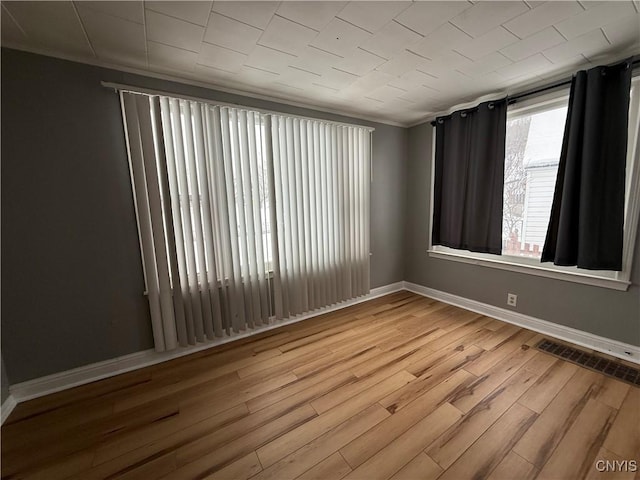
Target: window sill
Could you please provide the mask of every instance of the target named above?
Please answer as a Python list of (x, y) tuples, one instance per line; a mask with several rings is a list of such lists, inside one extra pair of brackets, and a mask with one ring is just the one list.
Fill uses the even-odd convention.
[(428, 255), (434, 258), (476, 265), (521, 273), (589, 285), (612, 289), (620, 291), (627, 291), (631, 282), (622, 280), (602, 277), (579, 273), (572, 273), (554, 270), (547, 268), (520, 264), (504, 260), (498, 260), (473, 257), (468, 255), (446, 252), (431, 250), (427, 250)]

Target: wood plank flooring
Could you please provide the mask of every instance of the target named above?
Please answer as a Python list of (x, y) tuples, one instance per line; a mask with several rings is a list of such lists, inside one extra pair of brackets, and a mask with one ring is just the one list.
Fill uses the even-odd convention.
[(533, 348), (541, 336), (533, 332), (407, 292), (401, 292), (175, 360), (20, 404), (2, 428), (2, 478), (59, 479), (313, 479), (436, 479), (537, 479), (621, 478), (640, 479), (638, 472), (599, 473), (594, 467), (597, 459), (640, 461), (640, 389), (552, 357)]

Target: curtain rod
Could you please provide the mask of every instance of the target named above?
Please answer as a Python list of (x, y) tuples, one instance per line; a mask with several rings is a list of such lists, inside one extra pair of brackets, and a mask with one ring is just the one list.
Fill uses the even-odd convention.
[(228, 102), (223, 102), (211, 99), (186, 95), (165, 91), (111, 82), (101, 81), (101, 85), (106, 88), (112, 89), (118, 92), (125, 92), (142, 95), (151, 96), (155, 96), (159, 95), (188, 100), (202, 102), (212, 105), (246, 109), (265, 114), (280, 115), (286, 115), (290, 117), (327, 123), (343, 126), (362, 128), (371, 132), (375, 131), (375, 127), (323, 119), (315, 117), (311, 117), (264, 109)]
[[(567, 78), (569, 79), (565, 79), (546, 86), (537, 88), (517, 94), (508, 96), (507, 97), (508, 104), (514, 103), (523, 98), (545, 92), (557, 88), (571, 84), (572, 77)], [(640, 64), (640, 58), (636, 57), (632, 57), (630, 64), (632, 69), (637, 68)]]
[[(524, 98), (535, 95), (561, 87), (570, 85), (573, 77), (574, 76), (561, 80), (560, 80), (548, 85), (539, 87), (512, 95), (506, 95), (507, 104), (511, 105)], [(631, 56), (631, 68), (635, 69), (640, 66), (640, 55)], [(435, 126), (438, 118), (444, 118), (450, 116), (453, 112), (446, 115), (439, 115), (429, 123), (433, 126)], [(470, 111), (478, 108), (477, 107), (462, 108), (463, 111)], [(617, 62), (610, 65), (604, 65), (607, 66), (611, 66), (622, 62)]]

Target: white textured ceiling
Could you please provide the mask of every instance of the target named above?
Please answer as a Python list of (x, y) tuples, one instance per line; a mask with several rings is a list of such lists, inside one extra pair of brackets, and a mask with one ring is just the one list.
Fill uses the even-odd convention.
[(2, 45), (88, 62), (144, 70), (355, 115), (408, 125), (459, 103), (470, 101), (480, 96), (539, 82), (619, 55), (640, 53), (640, 1), (521, 1), (477, 1), (413, 2), (405, 1), (349, 2), (333, 1), (269, 2), (234, 1), (194, 2), (146, 1), (2, 2)]

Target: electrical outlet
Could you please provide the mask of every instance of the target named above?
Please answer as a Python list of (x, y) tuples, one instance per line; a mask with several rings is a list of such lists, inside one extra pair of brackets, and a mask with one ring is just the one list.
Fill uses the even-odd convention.
[(508, 293), (507, 298), (507, 305), (515, 307), (517, 306), (517, 296), (516, 294)]

